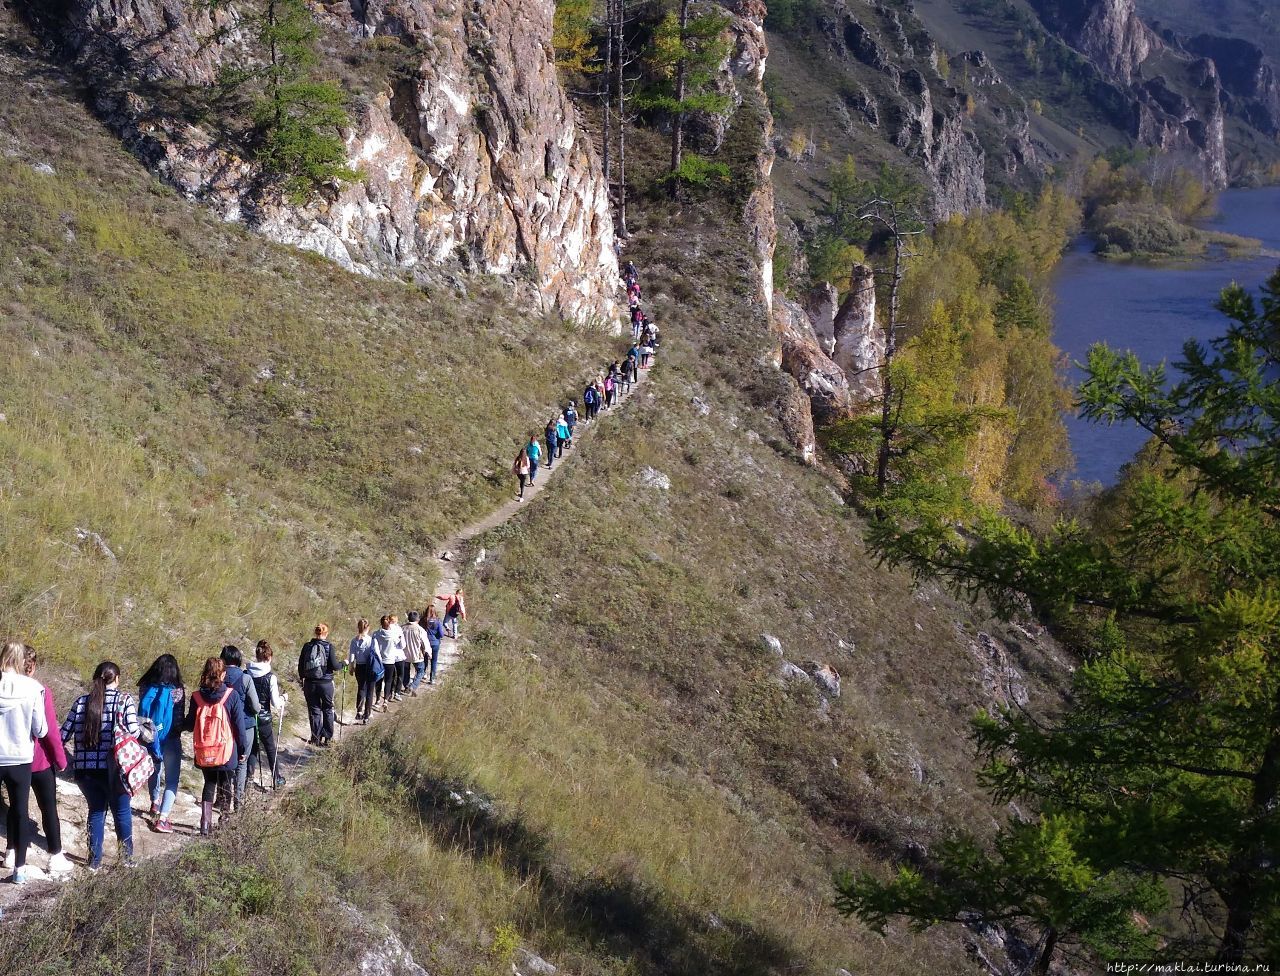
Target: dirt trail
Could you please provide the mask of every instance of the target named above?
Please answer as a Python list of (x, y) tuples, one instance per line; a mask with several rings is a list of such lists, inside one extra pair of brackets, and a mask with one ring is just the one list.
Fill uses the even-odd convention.
[[(43, 830), (33, 795), (30, 801), (30, 814), (38, 829), (27, 858), (29, 881), (21, 886), (0, 882), (0, 923), (11, 923), (41, 910), (57, 897), (64, 885), (87, 877), (87, 807), (68, 770), (57, 778), (58, 804), (64, 852), (76, 867), (72, 872), (52, 877), (45, 871), (48, 857)], [(279, 798), (305, 781), (306, 766), (320, 751), (306, 744), (310, 733), (300, 687), (285, 677), (292, 674), (292, 653), (282, 653), (276, 663), (288, 701), (283, 714), (284, 728), (279, 738), (278, 765), (287, 782), (279, 792), (269, 788), (270, 774), (260, 770), (258, 780), (247, 784), (244, 812), (233, 815), (228, 824), (266, 812)], [(638, 383), (610, 411), (602, 411), (595, 422), (580, 421), (574, 446), (550, 467), (540, 466), (536, 483), (526, 488), (523, 502), (514, 497), (486, 516), (466, 526), (445, 542), (436, 560), (440, 575), (436, 593), (449, 593), (458, 587), (468, 565), (462, 559), (470, 541), (510, 520), (539, 496), (549, 483), (577, 457), (579, 446), (601, 422), (607, 422), (645, 382), (649, 370), (640, 370)], [(133, 837), (136, 859), (142, 860), (170, 853), (198, 838), (202, 778), (192, 762), (189, 735), (185, 734), (181, 782), (171, 814), (172, 834), (153, 832), (146, 788), (133, 798)], [(335, 686), (339, 740), (347, 734), (357, 734), (362, 727), (353, 724), (355, 689), (354, 679), (338, 677)], [(423, 691), (435, 691), (462, 655), (468, 626), (464, 623), (457, 641), (446, 636), (441, 645), (435, 686), (421, 685)], [(111, 819), (108, 815), (103, 858), (104, 869), (117, 869), (118, 853)], [(415, 699), (406, 698), (391, 708), (413, 708)], [(64, 715), (71, 701), (56, 701), (59, 716)], [(474, 619), (475, 605), (468, 604), (468, 611)], [(345, 656), (339, 638), (338, 653)], [(383, 717), (376, 712), (372, 722)]]

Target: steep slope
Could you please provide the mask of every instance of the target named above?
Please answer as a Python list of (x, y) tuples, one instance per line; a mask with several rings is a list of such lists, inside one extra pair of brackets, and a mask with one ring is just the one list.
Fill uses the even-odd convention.
[(332, 58), (358, 61), (366, 51), (391, 50), (393, 67), (384, 77), (356, 79), (354, 125), (344, 135), (349, 161), (362, 176), (300, 207), (281, 197), (246, 156), (242, 121), (220, 107), (227, 99), (223, 77), (255, 59), (242, 16), (254, 2), (213, 6), (170, 0), (80, 0), (52, 6), (22, 0), (16, 6), (77, 68), (94, 90), (93, 107), (136, 155), (183, 194), (274, 239), (322, 254), (351, 270), (382, 274), (413, 273), (445, 262), (492, 273), (526, 272), (530, 286), (526, 298), (582, 317), (613, 318), (617, 271), (611, 218), (598, 162), (557, 79), (548, 51), (551, 7), (535, 2), (444, 7), (417, 0), (387, 0), (323, 9)]
[[(767, 198), (768, 124), (757, 93), (745, 82), (721, 152), (734, 177), (724, 193), (681, 201), (640, 193), (630, 253), (644, 270), (647, 301), (665, 333), (658, 368), (639, 398), (518, 521), (478, 540), (470, 561), (472, 647), (443, 693), (376, 735), (348, 740), (279, 816), (197, 846), (176, 861), (96, 877), (74, 887), (45, 921), (0, 929), (0, 970), (63, 973), (90, 971), (103, 957), (124, 972), (348, 972), (370, 957), (387, 972), (413, 972), (398, 945), (433, 974), (532, 971), (524, 947), (581, 974), (979, 971), (966, 943), (990, 955), (992, 933), (873, 936), (830, 911), (832, 870), (916, 859), (958, 819), (981, 833), (994, 815), (973, 781), (965, 724), (974, 707), (1050, 694), (1063, 668), (1030, 632), (1000, 631), (942, 594), (880, 569), (861, 547), (861, 526), (826, 473), (802, 465), (774, 414), (797, 394), (773, 361), (768, 225), (743, 222)], [(613, 341), (510, 304), (507, 282), (471, 276), (428, 290), (359, 277), (220, 223), (152, 179), (78, 108), (53, 67), (11, 34), (4, 63), (15, 96), (0, 107), (7, 169), (0, 230), (7, 281), (6, 492), (6, 624), (81, 672), (106, 653), (130, 668), (170, 647), (188, 667), (228, 636), (271, 634), (285, 647), (312, 622), (420, 602), (430, 582), (432, 544), (510, 491), (506, 467), (517, 437), (613, 348)], [(635, 137), (637, 160), (661, 159), (652, 133)], [(115, 559), (73, 532), (97, 531)]]

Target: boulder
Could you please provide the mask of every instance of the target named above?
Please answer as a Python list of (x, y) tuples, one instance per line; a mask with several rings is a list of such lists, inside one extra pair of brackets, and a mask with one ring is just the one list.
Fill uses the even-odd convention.
[(883, 388), (880, 370), (886, 354), (884, 333), (876, 321), (876, 300), (874, 274), (870, 267), (856, 264), (851, 273), (851, 290), (836, 314), (833, 325), (835, 348), (833, 359), (843, 372), (852, 403), (865, 403), (879, 396)]

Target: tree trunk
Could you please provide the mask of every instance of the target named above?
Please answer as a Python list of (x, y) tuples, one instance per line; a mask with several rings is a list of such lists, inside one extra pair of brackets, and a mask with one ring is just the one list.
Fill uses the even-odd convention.
[(607, 195), (611, 195), (611, 148), (612, 134), (611, 129), (613, 57), (614, 20), (612, 14), (613, 0), (607, 0), (605, 17), (607, 28), (605, 56), (605, 66), (602, 76), (602, 90), (601, 95), (604, 107), (602, 160), (603, 176)]
[(626, 213), (626, 138), (625, 133), (627, 120), (625, 105), (625, 95), (623, 71), (625, 59), (624, 29), (625, 15), (625, 0), (615, 0), (615, 5), (617, 20), (617, 67), (616, 76), (618, 120), (618, 235), (624, 239), (628, 236)]
[(1245, 957), (1265, 874), (1275, 868), (1268, 867), (1270, 859), (1263, 826), (1280, 801), (1280, 696), (1277, 697), (1272, 719), (1272, 735), (1257, 771), (1249, 813), (1251, 824), (1248, 846), (1240, 851), (1238, 864), (1233, 865), (1235, 876), (1222, 895), (1227, 911), (1227, 917), (1216, 960), (1225, 963), (1241, 963)]
[(1044, 944), (1032, 971), (1035, 976), (1048, 976), (1049, 969), (1058, 939), (1058, 934), (1055, 928), (1049, 927), (1045, 934)]
[(903, 250), (904, 242), (900, 232), (898, 219), (895, 213), (892, 228), (894, 243), (894, 261), (891, 281), (888, 320), (885, 329), (886, 344), (884, 362), (882, 368), (882, 396), (880, 426), (880, 442), (877, 459), (876, 472), (877, 494), (883, 496), (886, 487), (893, 443), (896, 432), (892, 417), (894, 392), (891, 368), (896, 352), (896, 337), (900, 286), (904, 274), (903, 261)]
[(671, 173), (678, 172), (682, 161), (685, 115), (683, 108), (685, 97), (687, 58), (684, 53), (686, 41), (685, 35), (688, 22), (689, 0), (681, 0), (679, 15), (679, 38), (682, 54), (677, 65), (674, 96), (676, 107), (672, 133)]

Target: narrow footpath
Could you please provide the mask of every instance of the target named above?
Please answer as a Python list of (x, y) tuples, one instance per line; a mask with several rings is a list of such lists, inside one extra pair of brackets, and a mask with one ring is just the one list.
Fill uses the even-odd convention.
[[(66, 886), (88, 877), (87, 807), (68, 770), (57, 778), (58, 804), (65, 854), (76, 865), (74, 872), (52, 876), (44, 871), (48, 855), (37, 809), (33, 798), (30, 812), (39, 829), (28, 853), (29, 881), (22, 886), (0, 882), (0, 924), (16, 922), (45, 910)], [(615, 417), (644, 384), (650, 370), (640, 369), (637, 383), (610, 409), (601, 411), (595, 421), (580, 420), (573, 447), (552, 467), (540, 466), (536, 483), (525, 488), (523, 501), (517, 499), (515, 475), (510, 475), (512, 499), (484, 517), (464, 527), (443, 543), (436, 561), (439, 572), (435, 593), (450, 593), (463, 583), (470, 541), (512, 519), (535, 500), (568, 464), (575, 463), (583, 445), (597, 427)], [(292, 672), (296, 649), (282, 650), (275, 664), (288, 701), (283, 718), (285, 725), (278, 746), (278, 765), (287, 782), (280, 790), (269, 789), (267, 772), (247, 784), (244, 810), (230, 816), (224, 829), (235, 829), (239, 820), (263, 815), (283, 797), (306, 782), (307, 765), (321, 752), (308, 744), (309, 727), (301, 688)], [(190, 735), (185, 732), (181, 782), (171, 815), (173, 832), (165, 835), (151, 830), (149, 813), (150, 799), (145, 787), (132, 800), (135, 859), (139, 861), (169, 854), (199, 839), (201, 778), (191, 759)], [(465, 651), (469, 624), (463, 623), (458, 641), (445, 636), (441, 644), (435, 685), (421, 685), (420, 690), (435, 692)], [(340, 679), (335, 703), (338, 725), (337, 744), (347, 735), (358, 734), (365, 727), (354, 724), (354, 681), (350, 679), (344, 695)], [(127, 870), (118, 865), (115, 835), (108, 816), (103, 860), (104, 870)], [(406, 698), (384, 713), (374, 713), (369, 724), (385, 720), (399, 709), (419, 708), (422, 699)], [(348, 633), (334, 631), (334, 646), (344, 658)], [(472, 620), (483, 616), (483, 608), (468, 600), (468, 613)], [(73, 702), (58, 700), (60, 717)], [(371, 620), (384, 611), (371, 608), (367, 613)]]

